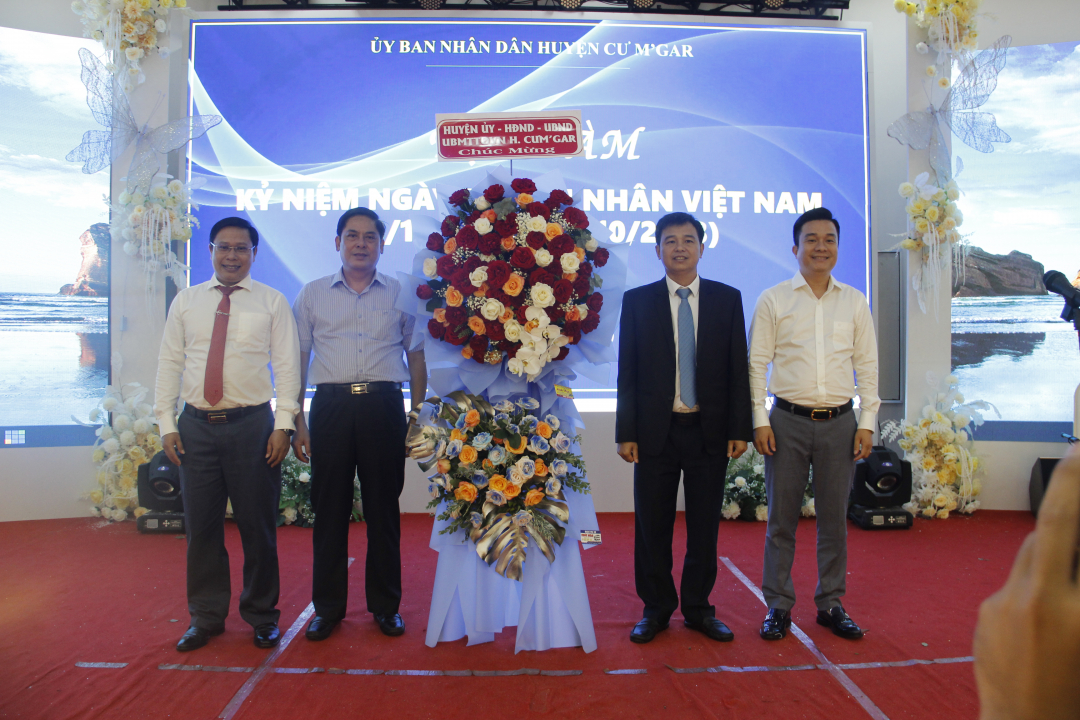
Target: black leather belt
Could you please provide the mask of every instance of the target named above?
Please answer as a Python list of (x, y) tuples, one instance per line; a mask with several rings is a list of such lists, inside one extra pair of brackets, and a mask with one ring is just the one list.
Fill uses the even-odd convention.
[(700, 413), (699, 411), (681, 413), (679, 412), (672, 412), (671, 416), (673, 424), (682, 425), (692, 425), (700, 423)]
[(779, 397), (775, 397), (775, 407), (792, 413), (796, 415), (809, 418), (816, 421), (822, 421), (832, 419), (853, 410), (853, 401), (849, 400), (846, 404), (837, 407), (815, 408), (806, 407), (794, 404)]
[(235, 422), (245, 417), (268, 410), (271, 404), (267, 402), (256, 406), (248, 406), (219, 410), (203, 410), (186, 403), (183, 413), (193, 417), (198, 420), (214, 424)]
[(401, 391), (403, 384), (398, 382), (378, 381), (376, 382), (346, 383), (342, 384), (323, 383), (316, 386), (317, 391), (339, 394), (362, 394)]

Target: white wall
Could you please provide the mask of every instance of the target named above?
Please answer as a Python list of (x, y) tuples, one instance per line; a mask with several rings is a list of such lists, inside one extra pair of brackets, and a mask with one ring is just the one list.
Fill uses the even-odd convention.
[[(871, 146), (871, 187), (874, 251), (888, 250), (905, 229), (903, 202), (896, 194), (898, 184), (921, 170), (919, 156), (909, 165), (907, 150), (885, 135), (886, 126), (909, 109), (919, 109), (925, 104), (919, 79), (927, 58), (913, 53), (914, 37), (908, 38), (908, 22), (885, 0), (852, 0), (852, 8), (844, 13), (844, 23), (870, 29)], [(86, 448), (4, 448), (0, 457), (0, 521), (85, 515), (89, 507), (76, 498), (93, 484), (93, 468)], [(138, 269), (127, 255), (113, 248), (113, 328), (126, 327), (126, 333), (114, 335), (114, 348), (125, 356), (120, 379), (151, 386), (163, 317), (148, 316)], [(1072, 0), (1044, 0), (1020, 3), (1013, 0), (983, 0), (988, 16), (979, 29), (984, 42), (1010, 32), (1016, 45), (1074, 41), (1080, 33), (1080, 4)], [(631, 469), (614, 454), (614, 415), (585, 413), (584, 449), (598, 511), (632, 510)], [(1035, 443), (979, 443), (989, 473), (984, 483), (984, 507), (1004, 509), (1027, 509), (1027, 476), (1036, 456), (1052, 456), (1061, 446)], [(947, 301), (943, 301), (939, 319), (920, 313), (913, 298), (907, 298), (907, 385), (909, 402), (921, 407), (925, 371), (947, 372), (949, 364), (949, 315)], [(0, 3), (0, 26), (79, 36), (82, 29), (67, 0)], [(175, 114), (181, 89), (169, 94), (170, 76), (178, 89), (182, 84), (185, 51), (174, 53), (171, 71), (162, 60), (145, 62), (148, 86), (135, 93), (136, 115), (147, 116), (159, 92), (170, 95)], [(425, 481), (411, 462), (401, 503), (404, 511), (426, 512)], [(219, 0), (188, 0), (191, 7), (205, 16), (214, 12)], [(162, 103), (152, 121), (158, 124), (166, 119), (167, 103)], [(175, 39), (186, 42), (186, 31), (179, 30)], [(887, 409), (885, 414), (900, 414), (899, 408)], [(116, 167), (127, 167), (122, 157)]]

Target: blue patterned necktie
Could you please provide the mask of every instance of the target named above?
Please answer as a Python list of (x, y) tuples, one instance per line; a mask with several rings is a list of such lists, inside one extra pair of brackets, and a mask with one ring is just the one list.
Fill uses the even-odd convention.
[(690, 292), (690, 288), (679, 288), (675, 293), (682, 299), (678, 311), (678, 329), (679, 339), (678, 348), (680, 379), (680, 393), (682, 403), (691, 409), (697, 405), (696, 394), (696, 342), (693, 315), (688, 298)]

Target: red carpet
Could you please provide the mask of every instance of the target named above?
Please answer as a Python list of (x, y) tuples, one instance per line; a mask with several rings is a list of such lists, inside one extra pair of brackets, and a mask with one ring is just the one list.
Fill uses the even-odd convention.
[[(428, 649), (423, 643), (436, 556), (427, 546), (431, 519), (424, 515), (403, 516), (405, 637), (382, 637), (364, 607), (362, 565), (366, 547), (362, 525), (352, 531), (352, 607), (346, 620), (329, 640), (315, 644), (297, 635), (233, 716), (242, 719), (429, 718), (654, 718), (660, 711), (676, 718), (976, 718), (978, 708), (971, 661), (886, 667), (845, 667), (853, 665), (969, 657), (978, 603), (1004, 582), (1014, 554), (1035, 523), (1029, 513), (983, 511), (970, 518), (918, 522), (910, 531), (850, 531), (849, 592), (844, 604), (868, 633), (860, 643), (841, 640), (814, 623), (814, 525), (805, 519), (800, 526), (795, 578), (799, 601), (792, 615), (812, 642), (867, 699), (861, 705), (828, 669), (783, 669), (824, 663), (793, 635), (777, 643), (764, 643), (756, 634), (765, 609), (751, 591), (721, 563), (713, 598), (718, 614), (737, 634), (734, 643), (717, 644), (683, 627), (680, 616), (648, 646), (630, 644), (627, 634), (642, 610), (633, 585), (633, 526), (630, 514), (601, 514), (604, 545), (583, 553), (599, 648), (588, 656), (577, 648), (515, 655), (513, 627), (489, 644), (466, 648), (464, 640)], [(184, 593), (184, 540), (172, 535), (140, 536), (132, 523), (109, 526), (97, 519), (0, 523), (0, 718), (217, 718), (269, 653), (252, 646), (250, 629), (235, 612), (242, 556), (235, 525), (227, 533), (233, 564), (233, 609), (224, 634), (199, 651), (180, 655), (173, 647), (188, 623)], [(310, 601), (310, 530), (287, 527), (279, 530), (283, 634)], [(760, 586), (764, 523), (722, 522), (718, 551), (755, 585)], [(572, 675), (440, 676), (388, 674), (392, 671), (519, 670), (581, 672)], [(75, 663), (127, 663), (121, 668), (78, 667)], [(211, 670), (158, 669), (162, 665), (202, 666)], [(327, 671), (290, 675), (280, 670), (322, 668)], [(376, 670), (385, 674), (344, 674), (341, 670)]]

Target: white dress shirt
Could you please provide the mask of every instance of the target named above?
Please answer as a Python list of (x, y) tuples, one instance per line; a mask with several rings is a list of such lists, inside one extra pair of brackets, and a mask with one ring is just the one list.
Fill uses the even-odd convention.
[[(682, 402), (681, 393), (681, 375), (679, 367), (679, 335), (678, 314), (682, 299), (675, 292), (683, 287), (669, 277), (665, 275), (669, 296), (676, 356), (675, 397), (673, 412), (691, 412), (701, 409), (696, 404), (692, 409)], [(687, 287), (691, 291), (687, 298), (693, 318), (696, 348), (699, 312), (699, 299), (700, 277), (696, 275), (694, 279)]]
[[(276, 391), (275, 429), (295, 429), (293, 417), (299, 410), (299, 345), (295, 321), (287, 300), (279, 291), (251, 279), (250, 275), (239, 282), (230, 297), (230, 311), (223, 365), (223, 399), (211, 408), (204, 398), (204, 379), (216, 312), (222, 297), (217, 278), (179, 291), (170, 308), (160, 348), (156, 387), (155, 415), (162, 435), (176, 431), (176, 410), (179, 399), (201, 409), (222, 409), (258, 405), (269, 401)], [(269, 366), (273, 362), (273, 385)]]
[[(794, 404), (815, 408), (841, 406), (856, 395), (855, 378), (861, 411), (858, 428), (874, 431), (879, 408), (877, 346), (873, 320), (865, 297), (861, 292), (830, 277), (828, 289), (818, 299), (800, 272), (792, 279), (765, 290), (758, 300), (751, 326), (749, 352), (749, 371), (755, 428), (770, 425), (765, 403), (767, 392)], [(771, 363), (772, 369), (766, 385), (767, 366)]]

